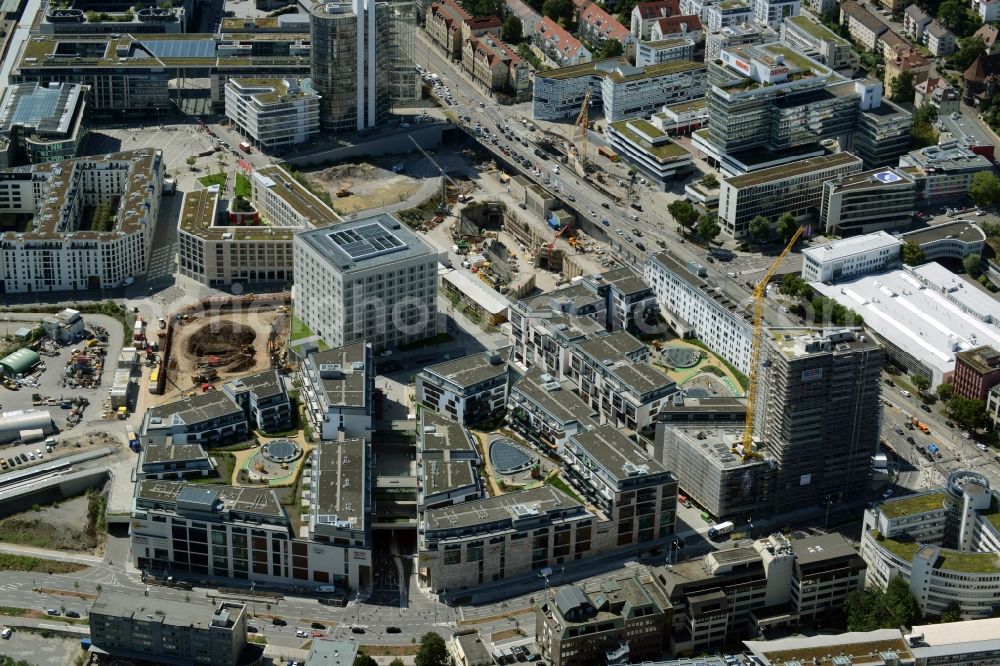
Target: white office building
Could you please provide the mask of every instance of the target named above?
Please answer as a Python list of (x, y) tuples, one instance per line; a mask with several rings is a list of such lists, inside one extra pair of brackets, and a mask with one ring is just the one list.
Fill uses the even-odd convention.
[(26, 230), (0, 232), (0, 293), (75, 291), (115, 288), (127, 278), (145, 274), (160, 205), (165, 167), (161, 151), (143, 149), (0, 171), (0, 214), (16, 214), (32, 218)]
[(861, 543), (861, 556), (868, 565), (867, 586), (885, 589), (893, 578), (900, 577), (907, 581), (923, 615), (938, 617), (953, 604), (957, 605), (964, 619), (983, 619), (993, 615), (1000, 592), (1000, 519), (998, 513), (1000, 499), (985, 476), (974, 471), (958, 470), (949, 475), (945, 488), (886, 501), (865, 511)]
[(308, 354), (302, 364), (302, 388), (300, 396), (305, 405), (306, 417), (323, 440), (336, 440), (345, 437), (371, 440), (373, 413), (372, 399), (375, 373), (371, 346), (362, 341), (342, 347)]
[(725, 28), (749, 23), (753, 20), (754, 10), (751, 5), (741, 0), (725, 0), (721, 2), (710, 6), (706, 9), (707, 21), (705, 25), (706, 31), (717, 31)]
[(803, 259), (802, 278), (808, 281), (834, 282), (898, 267), (900, 263), (900, 249), (903, 244), (898, 238), (883, 231), (879, 231), (875, 233), (848, 238), (823, 245), (806, 248), (802, 251)]
[(707, 282), (705, 269), (694, 262), (686, 266), (665, 251), (650, 257), (645, 266), (645, 279), (655, 292), (663, 316), (680, 337), (696, 337), (731, 364), (745, 374), (749, 371), (752, 334), (750, 315), (739, 305), (730, 301), (721, 289)]
[(612, 147), (620, 156), (639, 170), (656, 186), (665, 191), (678, 175), (686, 174), (693, 169), (693, 160), (689, 151), (669, 137), (667, 133), (652, 123), (642, 119), (608, 123), (606, 134)]
[(775, 31), (779, 30), (782, 22), (785, 18), (799, 15), (801, 3), (800, 0), (754, 0), (754, 20), (760, 25), (765, 26)]
[(781, 41), (801, 52), (834, 69), (851, 68), (858, 64), (860, 58), (853, 49), (850, 42), (820, 23), (803, 15), (786, 17), (781, 23), (780, 29)]
[(293, 78), (231, 78), (226, 82), (225, 95), (226, 114), (240, 134), (251, 139), (254, 144), (264, 149), (268, 149), (307, 142), (319, 134), (320, 120), (320, 96), (315, 92), (309, 79), (297, 81)]
[(825, 233), (832, 235), (845, 236), (906, 228), (912, 224), (916, 189), (914, 181), (904, 172), (888, 168), (883, 168), (824, 181), (820, 209), (820, 224)]
[(429, 337), (437, 333), (437, 265), (441, 257), (429, 244), (390, 215), (384, 214), (358, 219), (329, 228), (307, 231), (297, 235), (294, 241), (295, 279), (293, 297), (297, 317), (314, 333), (332, 347), (340, 347), (357, 341), (367, 341), (378, 351)]
[(884, 347), (888, 357), (911, 373), (924, 375), (934, 387), (950, 380), (955, 367), (955, 357), (958, 352), (986, 344), (1000, 350), (1000, 302), (937, 263), (931, 262), (915, 268), (905, 267), (876, 274), (861, 275), (833, 284), (810, 282), (811, 286), (821, 294), (853, 310), (862, 317), (868, 330)]

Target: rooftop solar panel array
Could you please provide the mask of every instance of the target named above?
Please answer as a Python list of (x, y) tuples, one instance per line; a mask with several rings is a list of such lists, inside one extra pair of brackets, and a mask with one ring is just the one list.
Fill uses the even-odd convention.
[(155, 56), (161, 58), (210, 58), (215, 56), (215, 41), (211, 39), (197, 40), (157, 40), (151, 39), (142, 42), (143, 47)]
[(359, 260), (388, 253), (404, 248), (405, 244), (397, 237), (380, 224), (375, 223), (341, 231), (334, 231), (329, 234), (330, 241), (353, 260)]

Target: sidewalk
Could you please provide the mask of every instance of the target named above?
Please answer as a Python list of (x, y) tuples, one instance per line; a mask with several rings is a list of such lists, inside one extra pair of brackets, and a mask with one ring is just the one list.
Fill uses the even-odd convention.
[(62, 561), (92, 566), (100, 564), (104, 561), (101, 557), (92, 555), (70, 553), (65, 551), (53, 550), (24, 546), (4, 544), (0, 544), (0, 553), (30, 557), (35, 557), (41, 559)]
[(16, 630), (18, 628), (26, 628), (43, 630), (47, 630), (56, 633), (60, 633), (72, 636), (90, 636), (90, 631), (89, 626), (85, 624), (72, 624), (64, 622), (55, 622), (50, 620), (9, 616), (0, 616), (0, 624), (12, 627)]

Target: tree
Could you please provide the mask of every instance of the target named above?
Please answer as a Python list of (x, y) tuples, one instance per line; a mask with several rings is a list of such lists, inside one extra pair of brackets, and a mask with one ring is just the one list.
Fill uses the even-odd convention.
[(913, 384), (918, 390), (923, 391), (929, 388), (930, 384), (929, 380), (923, 375), (914, 375), (911, 379)]
[(544, 0), (541, 13), (565, 27), (572, 23), (573, 13), (573, 7), (572, 0)]
[(901, 626), (911, 626), (920, 619), (919, 604), (910, 592), (907, 581), (900, 577), (896, 577), (889, 584), (886, 590), (875, 588), (860, 590), (849, 593), (844, 602), (844, 613), (847, 619), (848, 631), (870, 631), (882, 628), (897, 628)]
[(617, 57), (623, 54), (623, 47), (621, 43), (613, 39), (608, 39), (603, 41), (594, 53), (593, 60), (600, 60)]
[(954, 395), (954, 385), (950, 383), (943, 383), (938, 386), (936, 391), (938, 398), (945, 402), (949, 401)]
[(389, 666), (405, 666), (405, 664), (399, 657), (395, 657), (390, 663)]
[(776, 230), (779, 236), (787, 242), (794, 234), (799, 227), (799, 225), (794, 216), (789, 212), (785, 212), (777, 219)]
[(949, 68), (963, 71), (969, 67), (976, 59), (986, 54), (987, 50), (985, 43), (980, 37), (976, 36), (959, 40), (958, 48), (952, 55), (947, 58), (947, 64)]
[(709, 189), (715, 189), (719, 185), (717, 176), (713, 173), (708, 173), (702, 177), (699, 181), (701, 185)]
[(427, 632), (420, 638), (420, 646), (415, 657), (415, 666), (448, 666), (450, 661), (448, 651), (444, 640), (437, 632)]
[(956, 622), (962, 620), (961, 608), (957, 602), (952, 602), (941, 615), (939, 621), (941, 623)]
[(978, 15), (970, 11), (966, 3), (961, 0), (944, 0), (938, 9), (937, 18), (944, 26), (960, 37), (967, 37), (977, 30), (981, 23)]
[(764, 215), (757, 215), (749, 221), (748, 231), (753, 240), (757, 242), (760, 242), (766, 239), (770, 234), (770, 222)]
[(939, 137), (938, 132), (934, 125), (938, 118), (938, 109), (930, 104), (927, 104), (915, 110), (913, 117), (913, 123), (911, 131), (911, 147), (915, 148), (919, 148), (932, 145), (936, 145)]
[(784, 276), (779, 287), (780, 293), (790, 296), (808, 297), (811, 293), (811, 288), (807, 282), (799, 276), (790, 272)]
[(703, 214), (698, 221), (697, 232), (700, 237), (707, 242), (713, 240), (720, 233), (721, 229), (717, 221), (717, 217), (713, 215)]
[(907, 70), (900, 73), (892, 82), (890, 97), (891, 100), (898, 103), (913, 102), (915, 92), (914, 87), (914, 77), (911, 71)]
[(969, 399), (957, 396), (947, 402), (947, 408), (953, 419), (959, 424), (973, 429), (987, 426), (988, 418), (984, 401), (975, 399)]
[(523, 26), (519, 17), (513, 14), (509, 14), (504, 21), (501, 30), (503, 40), (510, 44), (516, 44), (522, 41), (523, 37)]
[(376, 661), (372, 657), (368, 655), (363, 652), (358, 652), (354, 662), (353, 666), (378, 666)]
[(980, 171), (974, 175), (969, 192), (971, 197), (977, 206), (989, 206), (1000, 203), (1000, 179), (991, 171)]
[(967, 256), (962, 260), (963, 267), (969, 275), (975, 278), (978, 278), (982, 271), (981, 269), (982, 259), (980, 254), (973, 253)]
[(684, 200), (677, 200), (668, 205), (667, 210), (679, 225), (687, 229), (691, 227), (698, 219), (698, 214), (691, 202)]
[(911, 241), (907, 241), (901, 248), (901, 257), (904, 264), (914, 266), (921, 264), (925, 261), (923, 250), (915, 243)]

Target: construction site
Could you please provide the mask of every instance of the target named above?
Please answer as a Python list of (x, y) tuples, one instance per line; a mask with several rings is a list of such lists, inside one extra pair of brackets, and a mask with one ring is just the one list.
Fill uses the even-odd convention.
[(405, 202), (419, 192), (422, 185), (422, 180), (402, 172), (397, 165), (382, 165), (365, 162), (336, 165), (319, 171), (308, 172), (303, 175), (316, 187), (329, 195), (336, 210), (342, 214), (346, 214)]
[[(162, 337), (165, 341), (161, 368), (167, 367), (160, 393), (170, 399), (190, 390), (206, 390), (219, 382), (272, 368), (283, 369), (287, 364), (287, 344), (291, 323), (289, 308), (284, 304), (274, 307), (274, 303), (288, 302), (287, 293), (257, 304), (249, 297), (226, 298), (224, 303), (216, 303), (214, 308), (193, 308), (189, 311), (172, 315)], [(239, 302), (247, 307), (234, 307), (235, 300)]]

